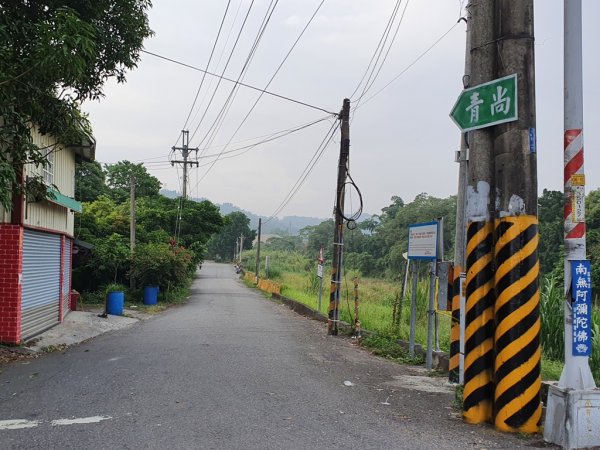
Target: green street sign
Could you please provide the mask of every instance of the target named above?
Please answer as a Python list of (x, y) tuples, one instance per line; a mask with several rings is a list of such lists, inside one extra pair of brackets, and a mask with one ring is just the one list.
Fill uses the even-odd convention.
[(462, 91), (449, 115), (459, 128), (464, 132), (483, 128), (517, 120), (518, 114), (517, 75), (513, 74)]

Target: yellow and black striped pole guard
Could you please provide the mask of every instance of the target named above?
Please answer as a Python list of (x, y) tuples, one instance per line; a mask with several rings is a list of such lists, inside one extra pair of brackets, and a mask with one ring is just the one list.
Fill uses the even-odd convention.
[(453, 383), (459, 383), (460, 349), (460, 275), (462, 271), (461, 266), (454, 266), (452, 269), (452, 277), (449, 276), (449, 280), (452, 280), (452, 289), (448, 292), (452, 292), (451, 307), (452, 320), (451, 324), (450, 339), (449, 379), (449, 381)]
[(464, 385), (463, 398), (463, 416), (465, 421), (473, 424), (491, 421), (494, 391), (493, 380), (494, 350), (493, 346), (494, 334), (494, 274), (492, 265), (493, 237), (494, 223), (488, 221), (470, 222), (467, 229), (466, 265), (467, 269), (466, 286)]
[(539, 264), (537, 250), (539, 240), (537, 217), (528, 215), (501, 218), (496, 221), (495, 258), (496, 263), (495, 284), (496, 297), (495, 312), (496, 321), (495, 328), (495, 395), (494, 412), (496, 428), (501, 431), (533, 433), (538, 431), (541, 414), (540, 391), (541, 387), (540, 366), (541, 357), (540, 340), (540, 317)]

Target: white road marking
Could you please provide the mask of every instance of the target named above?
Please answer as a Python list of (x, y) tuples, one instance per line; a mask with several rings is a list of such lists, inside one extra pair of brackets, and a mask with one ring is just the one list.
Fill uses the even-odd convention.
[[(10, 420), (0, 420), (0, 431), (5, 430), (14, 430), (32, 428), (38, 427), (43, 424), (43, 421), (32, 421), (24, 419), (12, 419)], [(112, 416), (92, 416), (88, 417), (67, 419), (59, 419), (49, 422), (53, 426), (61, 426), (79, 424), (87, 424), (98, 423), (102, 421), (112, 419)]]
[(36, 427), (41, 423), (38, 421), (31, 421), (23, 419), (16, 419), (12, 420), (4, 420), (0, 421), (0, 430), (12, 430), (19, 429), (32, 428)]
[(112, 416), (93, 416), (89, 417), (69, 419), (61, 419), (53, 420), (51, 423), (52, 426), (58, 426), (78, 424), (84, 424), (97, 423), (106, 420), (112, 419)]

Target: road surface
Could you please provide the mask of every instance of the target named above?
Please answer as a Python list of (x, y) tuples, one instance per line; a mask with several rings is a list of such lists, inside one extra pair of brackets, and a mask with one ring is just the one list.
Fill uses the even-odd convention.
[(518, 448), (539, 445), (539, 440), (501, 434), (488, 427), (465, 425), (452, 407), (452, 391), (441, 378), (429, 378), (421, 369), (399, 365), (373, 356), (347, 338), (327, 336), (324, 324), (301, 317), (242, 284), (229, 265), (205, 263), (194, 284), (189, 302), (125, 330), (109, 333), (61, 352), (3, 367), (0, 376), (0, 449), (413, 449)]

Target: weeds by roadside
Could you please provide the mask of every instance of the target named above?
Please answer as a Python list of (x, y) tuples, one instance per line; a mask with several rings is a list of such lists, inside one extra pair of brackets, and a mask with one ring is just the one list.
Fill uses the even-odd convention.
[(422, 356), (410, 356), (407, 350), (406, 350), (397, 343), (397, 336), (385, 335), (373, 335), (363, 338), (361, 341), (361, 345), (370, 349), (373, 354), (395, 361), (406, 364), (417, 365), (421, 365), (425, 362)]

